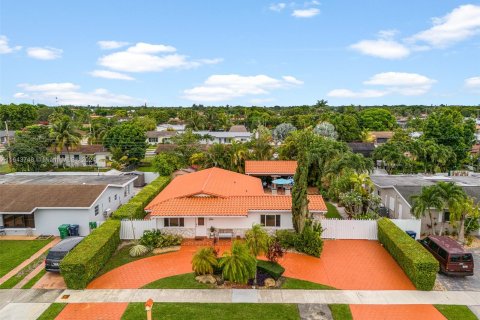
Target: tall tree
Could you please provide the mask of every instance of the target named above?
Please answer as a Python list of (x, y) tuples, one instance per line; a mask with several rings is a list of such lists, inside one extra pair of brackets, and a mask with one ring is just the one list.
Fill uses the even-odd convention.
[(111, 150), (113, 158), (117, 161), (124, 160), (126, 165), (135, 164), (139, 163), (144, 158), (147, 147), (145, 131), (135, 124), (128, 122), (124, 122), (111, 128), (104, 137), (103, 145)]
[(57, 152), (61, 152), (65, 148), (67, 152), (69, 159), (70, 167), (72, 167), (72, 161), (70, 153), (71, 149), (79, 145), (81, 139), (80, 134), (76, 131), (77, 127), (71, 118), (65, 115), (56, 120), (52, 125), (51, 130), (51, 137), (53, 140), (53, 144)]
[[(457, 185), (452, 182), (438, 182), (435, 186), (438, 192), (443, 203), (442, 211), (449, 210), (449, 212), (452, 212), (454, 205), (458, 202), (462, 202), (466, 195), (466, 194), (461, 187)], [(444, 217), (442, 217), (441, 227), (440, 230), (439, 235), (443, 235), (444, 226), (445, 224)]]
[(38, 112), (36, 107), (32, 105), (28, 104), (23, 104), (17, 105), (13, 104), (7, 105), (0, 105), (0, 130), (5, 130), (5, 122), (7, 122), (9, 130), (19, 130), (27, 126), (34, 124), (38, 116)]
[(469, 197), (464, 197), (463, 199), (454, 203), (451, 212), (451, 220), (459, 221), (458, 234), (458, 238), (459, 242), (464, 243), (465, 241), (465, 223), (466, 219), (471, 218), (479, 220), (480, 216), (480, 205), (475, 203), (473, 198)]
[(308, 179), (308, 173), (309, 161), (306, 149), (301, 151), (297, 160), (297, 169), (294, 178), (294, 184), (292, 190), (292, 220), (294, 228), (297, 233), (301, 233), (305, 225), (305, 221), (309, 218), (308, 201), (307, 195)]
[(423, 187), (420, 195), (412, 196), (413, 204), (411, 209), (413, 214), (417, 219), (423, 217), (427, 212), (429, 217), (431, 225), (433, 235), (436, 235), (435, 221), (433, 217), (432, 209), (436, 209), (440, 212), (443, 208), (443, 201), (441, 196), (437, 188), (433, 185), (431, 186)]
[(360, 120), (360, 124), (364, 130), (365, 129), (375, 131), (384, 131), (391, 130), (396, 127), (396, 120), (392, 113), (389, 110), (381, 108), (368, 108), (361, 111), (359, 115)]

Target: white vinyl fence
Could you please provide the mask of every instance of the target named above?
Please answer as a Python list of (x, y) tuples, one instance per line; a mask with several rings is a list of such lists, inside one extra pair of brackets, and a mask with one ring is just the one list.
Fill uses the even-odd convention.
[[(321, 224), (324, 231), (321, 238), (332, 239), (356, 239), (377, 240), (377, 220), (350, 220), (328, 219), (320, 219)], [(145, 230), (151, 230), (156, 228), (156, 219), (150, 220), (125, 220), (121, 222), (120, 238), (125, 240), (138, 239), (142, 236)], [(407, 230), (416, 232), (418, 238), (420, 234), (421, 222), (420, 220), (407, 219), (390, 219), (401, 229), (407, 232)]]
[(120, 239), (126, 240), (139, 239), (143, 235), (144, 231), (149, 230), (156, 229), (156, 219), (150, 220), (122, 220), (121, 223), (120, 235)]

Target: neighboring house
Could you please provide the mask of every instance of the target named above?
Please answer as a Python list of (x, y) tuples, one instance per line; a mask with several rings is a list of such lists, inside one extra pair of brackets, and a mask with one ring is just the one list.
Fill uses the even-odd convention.
[(233, 125), (229, 130), (229, 132), (248, 132), (247, 128), (243, 125)]
[(0, 225), (5, 227), (7, 235), (22, 235), (30, 233), (34, 235), (59, 235), (58, 227), (63, 224), (79, 224), (79, 233), (83, 236), (90, 234), (89, 222), (103, 221), (122, 204), (128, 202), (133, 195), (133, 182), (138, 177), (126, 175), (119, 175), (115, 176), (91, 174), (29, 173), (18, 173), (0, 176), (0, 193), (2, 197), (0, 204)]
[[(155, 149), (155, 154), (159, 154), (165, 152), (170, 152), (174, 151), (177, 146), (176, 144), (164, 143), (166, 144), (158, 144), (156, 150)], [(200, 145), (199, 147), (201, 151), (205, 151), (207, 150), (209, 146), (207, 145)]]
[(279, 160), (265, 161), (261, 161), (245, 160), (245, 174), (257, 177), (267, 178), (268, 177), (273, 179), (283, 177), (289, 177), (294, 176), (297, 168), (297, 161), (285, 161)]
[(375, 149), (375, 145), (374, 143), (360, 142), (349, 142), (348, 145), (352, 151), (352, 152), (356, 153), (361, 154), (365, 157), (371, 157), (372, 154)]
[(147, 136), (146, 142), (151, 145), (155, 145), (159, 144), (170, 143), (170, 138), (176, 135), (177, 133), (178, 132), (167, 130), (163, 131), (147, 131), (146, 134), (146, 138)]
[[(466, 175), (462, 172), (460, 176), (432, 175), (371, 175), (371, 179), (374, 184), (374, 192), (381, 198), (381, 202), (389, 211), (390, 218), (399, 219), (415, 219), (411, 213), (411, 209), (413, 204), (412, 196), (420, 194), (423, 187), (433, 185), (440, 181), (453, 182), (462, 187), (467, 194), (480, 202), (480, 174), (474, 174)], [(432, 210), (434, 213), (434, 218), (437, 224), (446, 221), (446, 227), (449, 227), (449, 212), (439, 212)], [(430, 218), (427, 216), (422, 219), (422, 232), (426, 232), (429, 230)], [(436, 230), (440, 230), (438, 224)]]
[(10, 140), (10, 142), (12, 142), (15, 136), (15, 131), (9, 131), (7, 136), (7, 131), (5, 130), (0, 130), (0, 145), (6, 145), (8, 140)]
[[(262, 224), (271, 232), (280, 229), (293, 229), (291, 209), (291, 196), (277, 196), (265, 194), (260, 179), (237, 173), (217, 168), (212, 168), (177, 177), (153, 200), (144, 209), (149, 213), (147, 218), (156, 220), (157, 228), (165, 232), (180, 234), (187, 238), (206, 237), (210, 228), (221, 229), (229, 229), (233, 231), (234, 236), (243, 236), (246, 230), (250, 229), (253, 224)], [(319, 219), (323, 217), (327, 210), (322, 195), (309, 196), (309, 210), (313, 217)]]
[(172, 173), (172, 178), (176, 178), (176, 177), (184, 175), (198, 171), (196, 169), (192, 167), (187, 167), (189, 168), (185, 168), (179, 169), (177, 170)]
[(244, 132), (216, 131), (194, 131), (193, 133), (199, 135), (203, 137), (210, 137), (199, 140), (201, 144), (216, 144), (214, 143), (223, 144), (230, 144), (234, 141), (239, 142), (247, 142), (251, 140), (252, 133), (248, 132)]
[(156, 131), (175, 131), (181, 133), (185, 132), (186, 126), (185, 124), (172, 124), (164, 123), (166, 124), (161, 124), (157, 125)]
[(394, 133), (393, 131), (371, 131), (370, 134), (373, 137), (374, 141), (373, 141), (375, 145), (381, 144), (385, 143), (393, 137)]
[(67, 152), (67, 149), (65, 148), (60, 152), (51, 151), (55, 153), (53, 161), (55, 164), (60, 165), (70, 166), (70, 164), (74, 167), (78, 167), (89, 166), (103, 168), (108, 167), (107, 163), (111, 158), (111, 152), (102, 145), (97, 144), (93, 145), (78, 145), (77, 147), (73, 148)]
[(85, 131), (77, 129), (77, 130), (74, 131), (77, 132), (80, 136), (80, 145), (88, 145), (89, 143), (89, 133)]

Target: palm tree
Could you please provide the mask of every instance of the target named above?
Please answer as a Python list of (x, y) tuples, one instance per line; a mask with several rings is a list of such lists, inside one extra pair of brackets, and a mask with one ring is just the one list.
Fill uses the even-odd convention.
[(51, 136), (54, 141), (53, 143), (57, 151), (61, 151), (65, 147), (70, 161), (70, 166), (72, 166), (72, 162), (71, 158), (70, 153), (71, 148), (76, 147), (80, 142), (80, 134), (76, 130), (75, 124), (73, 122), (68, 116), (63, 116), (53, 123), (52, 127)]
[(470, 217), (478, 219), (480, 216), (480, 205), (474, 203), (474, 200), (470, 197), (464, 197), (462, 200), (457, 202), (453, 205), (451, 213), (451, 217), (457, 221), (460, 221), (460, 224), (458, 228), (458, 241), (462, 243), (465, 241), (465, 220)]
[[(447, 209), (451, 212), (453, 207), (457, 202), (461, 202), (466, 196), (466, 195), (462, 188), (456, 185), (452, 182), (440, 182), (435, 185), (442, 200), (443, 204), (442, 213)], [(439, 235), (443, 235), (444, 225), (444, 220), (442, 217), (441, 227)]]
[(443, 207), (443, 201), (441, 196), (438, 190), (434, 184), (433, 186), (423, 187), (420, 195), (416, 195), (412, 196), (413, 203), (412, 210), (413, 215), (418, 219), (424, 216), (428, 213), (431, 224), (432, 232), (434, 236), (436, 233), (435, 228), (435, 224), (431, 210), (434, 209), (441, 211)]
[(235, 241), (232, 245), (231, 252), (225, 252), (219, 263), (220, 267), (224, 270), (222, 272), (224, 278), (233, 282), (246, 284), (248, 280), (254, 277), (256, 272), (256, 261), (255, 257), (251, 254), (248, 248), (243, 242)]
[[(268, 233), (264, 230), (260, 224), (254, 224), (251, 229), (246, 232), (245, 235), (246, 243), (249, 248), (251, 253), (255, 256), (255, 271), (257, 268), (257, 258), (258, 256), (267, 252), (269, 244), (269, 237)], [(254, 283), (255, 287), (257, 283), (257, 277), (255, 272)]]
[(192, 268), (194, 272), (198, 275), (212, 274), (215, 268), (218, 264), (217, 258), (214, 250), (211, 246), (206, 248), (202, 248), (197, 251), (193, 257), (192, 262)]

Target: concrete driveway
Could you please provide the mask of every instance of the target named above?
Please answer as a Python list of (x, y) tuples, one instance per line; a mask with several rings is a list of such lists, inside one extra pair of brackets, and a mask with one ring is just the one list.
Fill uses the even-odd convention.
[(437, 278), (440, 282), (447, 290), (454, 291), (461, 291), (465, 290), (472, 291), (480, 291), (480, 248), (475, 248), (477, 249), (467, 250), (472, 253), (474, 257), (474, 275), (466, 277), (457, 277), (447, 276), (443, 274), (438, 274)]

